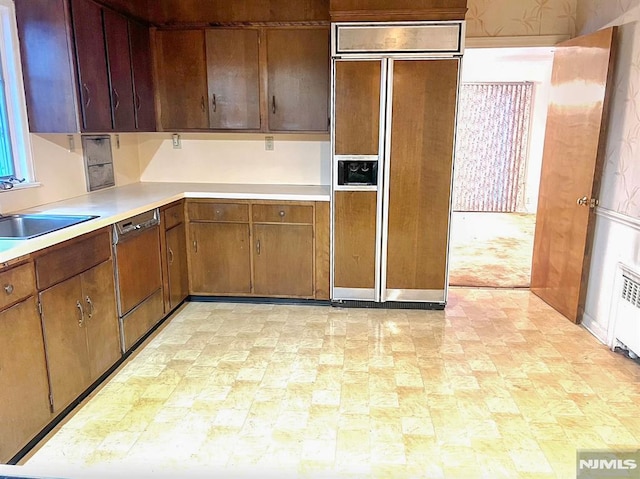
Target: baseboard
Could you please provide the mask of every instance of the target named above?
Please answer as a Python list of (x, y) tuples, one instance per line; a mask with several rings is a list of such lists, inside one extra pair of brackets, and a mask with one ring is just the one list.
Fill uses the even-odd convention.
[(584, 312), (581, 326), (583, 327), (588, 331), (599, 341), (603, 344), (608, 346), (607, 343), (608, 331), (599, 323), (591, 316)]

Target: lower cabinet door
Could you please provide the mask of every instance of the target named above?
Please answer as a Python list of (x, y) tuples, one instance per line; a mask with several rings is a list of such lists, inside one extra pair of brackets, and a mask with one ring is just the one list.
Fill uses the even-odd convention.
[(10, 459), (36, 435), (47, 423), (51, 417), (49, 402), (49, 393), (42, 331), (35, 298), (31, 297), (26, 300), (0, 313), (0, 462), (4, 463)]
[(271, 296), (304, 297), (312, 298), (314, 294), (313, 265), (313, 225), (303, 225), (254, 224), (254, 261), (255, 295)]
[(118, 318), (116, 310), (116, 306), (113, 265), (111, 259), (97, 266), (82, 274), (81, 279), (86, 322), (86, 331), (91, 381), (95, 380), (117, 362), (120, 356), (120, 347)]
[(84, 301), (80, 276), (75, 276), (40, 293), (40, 300), (42, 307), (45, 346), (47, 354), (51, 388), (53, 399), (54, 413), (58, 413), (79, 396), (91, 383), (91, 376), (87, 343), (87, 337), (85, 332), (87, 313), (87, 307)]
[(182, 223), (165, 232), (166, 237), (167, 257), (169, 292), (169, 301), (170, 309), (173, 309), (185, 299), (188, 294), (188, 274), (186, 254), (186, 246), (185, 225)]
[(190, 246), (189, 250), (190, 286), (191, 293), (196, 295), (201, 294), (208, 295), (247, 294), (251, 293), (251, 269), (249, 245), (249, 225), (237, 223), (190, 223)]

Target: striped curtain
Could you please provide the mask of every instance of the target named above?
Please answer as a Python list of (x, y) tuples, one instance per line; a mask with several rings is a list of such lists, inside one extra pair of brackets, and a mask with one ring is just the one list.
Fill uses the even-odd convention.
[(533, 83), (467, 83), (461, 85), (459, 106), (454, 177), (453, 211), (509, 212), (524, 211), (526, 171), (533, 90)]

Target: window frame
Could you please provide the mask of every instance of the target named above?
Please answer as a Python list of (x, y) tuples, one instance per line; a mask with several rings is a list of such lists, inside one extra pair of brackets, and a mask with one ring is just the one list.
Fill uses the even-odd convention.
[(0, 66), (4, 80), (9, 133), (14, 167), (14, 176), (20, 180), (25, 179), (24, 183), (19, 183), (22, 187), (36, 182), (31, 146), (21, 61), (14, 0), (0, 0)]

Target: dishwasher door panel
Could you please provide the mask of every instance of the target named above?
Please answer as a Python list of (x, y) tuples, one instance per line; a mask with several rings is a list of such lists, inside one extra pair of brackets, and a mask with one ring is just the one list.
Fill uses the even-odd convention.
[(116, 246), (116, 258), (119, 295), (119, 316), (123, 316), (130, 311), (157, 290), (162, 288), (159, 227), (152, 227), (122, 238)]

